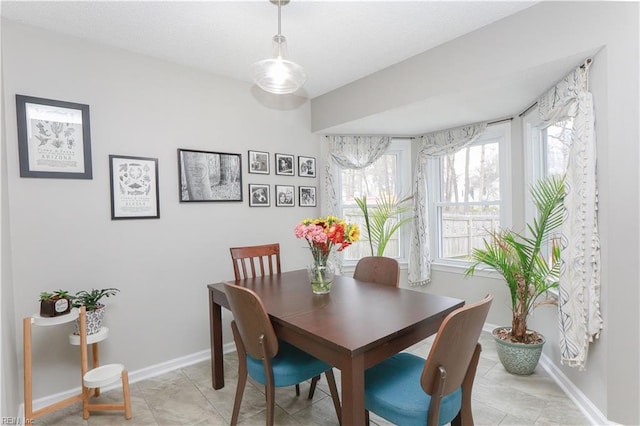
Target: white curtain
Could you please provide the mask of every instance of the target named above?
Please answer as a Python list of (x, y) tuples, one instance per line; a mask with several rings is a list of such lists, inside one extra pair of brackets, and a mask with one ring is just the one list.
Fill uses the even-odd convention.
[(427, 183), (427, 166), (429, 158), (435, 158), (454, 153), (475, 141), (486, 129), (486, 122), (430, 133), (419, 137), (420, 144), (415, 166), (413, 218), (413, 223), (409, 259), (408, 281), (411, 286), (426, 285), (430, 280), (431, 262), (430, 245), (429, 220), (427, 204), (428, 200)]
[(563, 239), (562, 253), (563, 269), (560, 281), (558, 306), (559, 314), (561, 363), (585, 370), (589, 343), (598, 337), (603, 325), (599, 304), (600, 298), (600, 248), (597, 221), (596, 155), (593, 100), (588, 85), (590, 58), (584, 64), (573, 71), (538, 99), (537, 109), (539, 117), (547, 126), (569, 118), (573, 119), (573, 136), (569, 150), (569, 158), (566, 171), (566, 183), (567, 191), (565, 197), (566, 217), (562, 227)]
[[(338, 207), (341, 192), (338, 186), (341, 169), (362, 169), (372, 164), (386, 152), (391, 142), (391, 137), (385, 136), (327, 136), (328, 145), (327, 156), (324, 162), (325, 166), (325, 204), (325, 214), (329, 214), (339, 216)], [(337, 253), (332, 260), (340, 272), (342, 268), (342, 257)]]

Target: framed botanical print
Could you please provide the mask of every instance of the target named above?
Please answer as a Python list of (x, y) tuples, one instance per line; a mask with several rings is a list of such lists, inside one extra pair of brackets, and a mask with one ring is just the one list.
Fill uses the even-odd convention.
[(316, 177), (316, 161), (314, 157), (298, 156), (298, 176), (305, 177)]
[(82, 179), (92, 179), (91, 144), (90, 138), (89, 105), (20, 95), (16, 95), (20, 177)]
[(276, 201), (276, 207), (291, 207), (295, 206), (294, 195), (294, 185), (275, 185)]
[(275, 153), (275, 159), (276, 175), (284, 175), (293, 176), (295, 175), (294, 168), (294, 155), (282, 154)]
[(269, 174), (269, 153), (267, 152), (248, 150), (248, 172), (258, 174)]
[(299, 186), (299, 203), (298, 203), (300, 207), (317, 207), (316, 192), (316, 186)]
[(242, 181), (241, 154), (201, 151), (182, 149), (178, 149), (179, 182), (180, 186), (179, 190), (180, 202), (242, 201)]
[(270, 196), (269, 185), (261, 184), (249, 184), (249, 207), (270, 207)]
[(109, 155), (111, 202), (111, 220), (160, 218), (159, 205), (158, 160), (154, 158), (134, 157), (127, 156)]

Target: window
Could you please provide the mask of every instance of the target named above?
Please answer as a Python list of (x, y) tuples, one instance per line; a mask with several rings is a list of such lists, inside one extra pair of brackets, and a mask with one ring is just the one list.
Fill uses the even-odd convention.
[(510, 194), (508, 164), (508, 150), (510, 123), (488, 126), (484, 134), (472, 144), (452, 154), (431, 160), (429, 185), (432, 252), (436, 261), (454, 264), (468, 261), (473, 248), (482, 247), (484, 239), (491, 231), (510, 224)]
[[(375, 163), (363, 169), (357, 170), (345, 169), (341, 171), (340, 179), (341, 195), (340, 201), (341, 217), (350, 222), (358, 223), (361, 230), (361, 239), (343, 252), (345, 263), (355, 262), (362, 257), (371, 255), (368, 242), (365, 238), (364, 218), (361, 210), (355, 202), (355, 198), (367, 197), (367, 205), (372, 208), (376, 206), (377, 199), (383, 194), (389, 193), (398, 198), (409, 195), (411, 191), (411, 146), (410, 139), (393, 139), (389, 148)], [(385, 255), (402, 261), (406, 258), (407, 244), (409, 237), (409, 226), (403, 226), (399, 231), (395, 233), (386, 248)]]

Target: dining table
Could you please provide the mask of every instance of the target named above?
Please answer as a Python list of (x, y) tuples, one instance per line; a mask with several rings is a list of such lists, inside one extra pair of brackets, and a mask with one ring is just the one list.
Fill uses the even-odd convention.
[[(364, 385), (366, 369), (436, 333), (444, 318), (451, 312), (465, 305), (463, 300), (410, 289), (393, 287), (362, 281), (343, 275), (336, 275), (330, 293), (318, 296), (312, 292), (306, 269), (286, 272), (260, 277), (225, 281), (254, 290), (262, 301), (269, 315), (278, 338), (287, 342), (307, 352), (340, 370), (341, 384), (342, 425), (365, 425), (365, 406)], [(230, 309), (224, 289), (225, 282), (208, 284), (209, 295), (212, 383), (214, 390), (224, 387), (222, 308)]]

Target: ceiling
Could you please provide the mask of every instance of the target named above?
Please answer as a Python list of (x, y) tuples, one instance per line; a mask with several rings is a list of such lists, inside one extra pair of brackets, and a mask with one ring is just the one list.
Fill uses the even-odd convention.
[[(271, 55), (271, 39), (277, 32), (277, 7), (267, 0), (253, 1), (232, 0), (226, 1), (10, 1), (2, 0), (0, 14), (5, 18), (117, 47), (251, 83), (249, 68), (252, 63)], [(290, 59), (302, 65), (308, 74), (308, 79), (300, 95), (311, 99), (531, 6), (535, 1), (359, 1), (293, 0), (282, 8), (282, 33), (288, 40)]]

